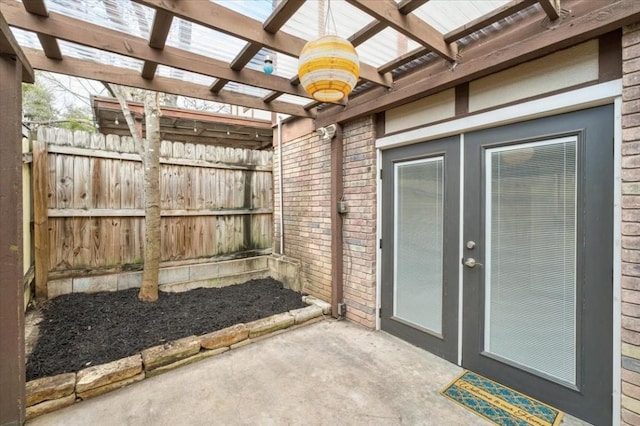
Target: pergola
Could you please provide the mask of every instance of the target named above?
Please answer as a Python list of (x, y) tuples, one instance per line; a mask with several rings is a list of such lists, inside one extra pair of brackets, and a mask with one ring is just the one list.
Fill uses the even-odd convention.
[[(310, 17), (299, 14), (310, 2), (299, 0), (280, 0), (265, 18), (259, 19), (247, 9), (243, 12), (227, 7), (224, 1), (162, 0), (133, 0), (134, 11), (154, 18), (142, 37), (123, 30), (125, 23), (112, 12), (123, 2), (108, 0), (91, 2), (83, 18), (64, 3), (41, 0), (0, 0), (0, 217), (0, 315), (0, 386), (3, 390), (0, 402), (0, 424), (23, 421), (24, 380), (22, 296), (18, 284), (22, 282), (21, 193), (21, 82), (34, 82), (34, 69), (212, 101), (296, 117), (315, 119), (315, 127), (344, 122), (380, 112), (450, 88), (463, 86), (470, 81), (596, 37), (640, 20), (640, 0), (518, 0), (491, 2), (458, 1), (447, 3), (455, 9), (453, 13), (436, 0), (333, 0), (355, 16), (366, 17), (366, 24), (359, 27), (339, 26), (356, 48), (384, 43), (384, 34), (394, 34), (393, 43), (404, 40), (404, 47), (395, 50), (395, 55), (375, 58), (372, 62), (361, 56), (360, 80), (347, 102), (336, 104), (320, 104), (309, 97), (299, 85), (297, 75), (290, 70), (268, 75), (260, 70), (260, 60), (267, 51), (295, 59), (308, 39), (303, 32), (287, 32), (287, 25), (297, 21), (299, 27)], [(207, 48), (168, 43), (172, 29), (177, 22), (185, 22), (240, 42), (241, 48), (231, 52), (228, 60), (206, 55)], [(91, 19), (91, 9), (99, 4), (104, 7), (113, 25), (100, 25)], [(446, 19), (449, 13), (460, 24), (444, 32), (428, 19)], [(24, 32), (37, 35), (39, 47), (25, 42)], [(115, 65), (114, 57), (132, 60), (127, 67)], [(116, 56), (78, 55), (82, 49)], [(483, 9), (474, 13), (468, 8), (474, 3), (485, 4)], [(319, 32), (322, 23), (309, 23)], [(608, 46), (601, 44), (600, 49), (606, 55)], [(609, 49), (614, 56), (620, 50)]]

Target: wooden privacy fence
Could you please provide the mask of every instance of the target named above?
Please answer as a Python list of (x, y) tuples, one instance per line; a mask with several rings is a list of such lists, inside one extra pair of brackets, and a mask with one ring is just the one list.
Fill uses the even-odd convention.
[[(50, 276), (64, 276), (95, 269), (134, 269), (142, 263), (144, 244), (144, 174), (142, 161), (131, 137), (71, 132), (63, 129), (39, 128), (33, 150), (34, 190), (34, 215), (37, 270), (48, 271)], [(184, 261), (222, 256), (231, 257), (270, 252), (272, 241), (272, 219), (273, 197), (271, 152), (209, 146), (205, 145), (163, 141), (161, 147), (160, 187), (161, 191), (161, 261)]]

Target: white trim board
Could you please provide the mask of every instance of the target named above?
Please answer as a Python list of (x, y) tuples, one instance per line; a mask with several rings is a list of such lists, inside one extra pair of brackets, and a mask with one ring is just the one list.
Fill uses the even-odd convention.
[(622, 94), (622, 80), (619, 79), (522, 103), (437, 124), (406, 131), (377, 139), (375, 148), (386, 149), (441, 138), (452, 135), (484, 129), (526, 120), (548, 116), (611, 103)]

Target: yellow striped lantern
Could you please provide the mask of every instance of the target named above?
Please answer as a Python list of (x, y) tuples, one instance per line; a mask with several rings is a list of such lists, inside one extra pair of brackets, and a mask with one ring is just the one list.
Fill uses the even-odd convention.
[(318, 101), (323, 102), (339, 102), (349, 94), (355, 86), (359, 77), (359, 61), (357, 52), (350, 42), (335, 35), (325, 35), (315, 40), (309, 41), (303, 48), (299, 58), (298, 75), (302, 86), (308, 94)]

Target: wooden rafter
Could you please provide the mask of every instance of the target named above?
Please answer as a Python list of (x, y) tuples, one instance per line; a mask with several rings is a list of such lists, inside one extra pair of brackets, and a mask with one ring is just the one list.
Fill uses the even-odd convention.
[[(46, 35), (38, 34), (38, 38), (45, 53), (50, 59), (62, 59), (62, 54), (56, 39), (53, 37)], [(44, 0), (34, 0), (23, 2), (24, 8), (30, 13), (41, 16), (46, 17), (48, 16), (48, 11), (44, 2)]]
[(0, 55), (4, 55), (15, 56), (20, 62), (22, 66), (22, 76), (23, 82), (33, 83), (35, 80), (34, 72), (31, 65), (17, 41), (15, 39), (4, 16), (0, 12)]
[(504, 18), (512, 15), (538, 2), (538, 0), (514, 0), (496, 9), (491, 12), (471, 21), (464, 25), (445, 34), (444, 37), (445, 42), (449, 43), (460, 39), (472, 33), (488, 26)]
[(49, 59), (40, 51), (34, 49), (24, 48), (27, 57), (36, 69), (101, 81), (149, 90), (179, 95), (217, 102), (264, 110), (297, 116), (312, 117), (311, 113), (298, 106), (283, 102), (276, 102), (266, 103), (257, 97), (229, 91), (222, 91), (217, 94), (212, 94), (207, 86), (166, 77), (157, 76), (152, 80), (145, 79), (135, 71), (113, 66), (101, 64), (95, 62), (67, 57), (63, 61)]
[[(149, 46), (155, 49), (162, 50), (165, 46), (166, 42), (173, 20), (173, 15), (169, 14), (164, 11), (157, 11), (155, 15), (149, 41)], [(142, 72), (143, 78), (151, 79), (154, 77), (158, 64), (150, 61), (145, 61)]]
[(451, 62), (455, 61), (455, 46), (445, 43), (443, 36), (440, 32), (428, 24), (412, 14), (404, 15), (400, 13), (394, 1), (390, 0), (367, 1), (365, 0), (345, 0), (350, 4), (370, 15), (379, 21), (384, 23), (401, 33), (414, 40), (428, 49), (434, 52), (443, 58)]
[[(78, 44), (145, 61), (149, 61), (175, 68), (217, 78), (223, 78), (243, 84), (273, 90), (304, 97), (309, 97), (301, 87), (291, 85), (287, 79), (280, 77), (266, 75), (262, 72), (248, 69), (234, 71), (229, 68), (227, 63), (172, 47), (166, 47), (161, 51), (148, 46), (147, 40), (118, 31), (112, 30), (58, 14), (50, 13), (49, 18), (39, 18), (27, 13), (19, 7), (19, 3), (1, 1), (0, 10), (7, 19), (10, 25), (29, 31), (46, 34)], [(81, 27), (84, 31), (77, 31)]]
[(386, 28), (387, 26), (385, 23), (374, 20), (348, 38), (348, 39), (353, 45), (355, 47), (365, 42)]
[(538, 1), (550, 20), (553, 21), (560, 17), (560, 0), (538, 0)]
[[(203, 2), (168, 0), (132, 0), (149, 7), (166, 10), (181, 18), (253, 43), (297, 58), (304, 45), (306, 40), (281, 31), (273, 34), (264, 31), (260, 22), (212, 2)], [(390, 87), (392, 83), (390, 76), (380, 75), (374, 67), (364, 63), (360, 63), (361, 78), (381, 86)]]
[(304, 4), (304, 0), (282, 0), (277, 6), (271, 14), (265, 21), (262, 28), (267, 32), (273, 34), (280, 30), (286, 23), (299, 9)]
[[(272, 34), (276, 33), (299, 8), (304, 4), (304, 0), (282, 0), (265, 21), (263, 25), (264, 31)], [(261, 46), (250, 42), (246, 44), (239, 54), (234, 58), (229, 67), (234, 70), (240, 70), (261, 50)], [(219, 79), (211, 85), (211, 91), (215, 93), (222, 89), (226, 85), (228, 81), (223, 79)]]
[(412, 12), (420, 7), (430, 0), (401, 0), (397, 6), (399, 12), (405, 15)]
[(320, 127), (333, 123), (338, 123), (382, 111), (490, 74), (577, 44), (638, 21), (640, 17), (640, 3), (636, 0), (620, 0), (602, 7), (603, 2), (577, 1), (566, 2), (572, 13), (558, 25), (548, 29), (538, 24), (545, 15), (541, 10), (530, 18), (525, 25), (515, 26), (510, 30), (474, 48), (468, 50), (453, 72), (442, 66), (442, 61), (396, 82), (396, 86), (389, 91), (376, 88), (351, 101), (344, 107), (333, 106), (320, 111), (315, 126)]
[(389, 72), (416, 59), (429, 53), (429, 49), (423, 47), (419, 47), (402, 55), (382, 65), (377, 69), (382, 73)]

